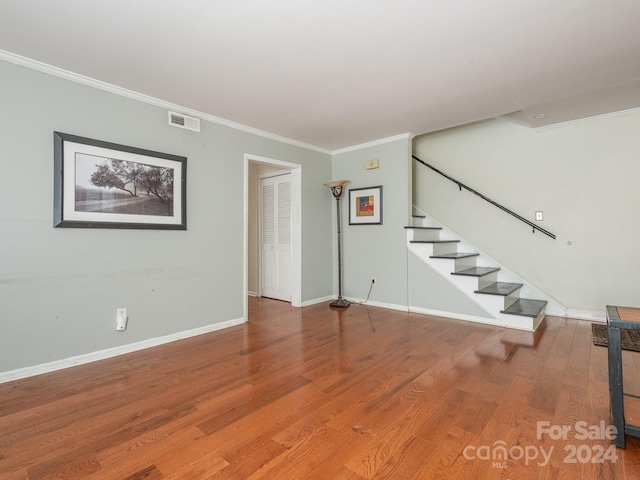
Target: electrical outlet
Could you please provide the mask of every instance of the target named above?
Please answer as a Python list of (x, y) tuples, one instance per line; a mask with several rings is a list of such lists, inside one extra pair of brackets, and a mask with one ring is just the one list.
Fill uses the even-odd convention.
[(126, 329), (128, 317), (127, 316), (127, 312), (126, 308), (118, 308), (116, 312), (116, 330), (121, 331), (125, 330)]
[(377, 278), (373, 277), (371, 279), (371, 284), (374, 285), (376, 284), (376, 279)]
[(535, 220), (538, 221), (543, 221), (543, 211), (536, 211), (535, 214)]

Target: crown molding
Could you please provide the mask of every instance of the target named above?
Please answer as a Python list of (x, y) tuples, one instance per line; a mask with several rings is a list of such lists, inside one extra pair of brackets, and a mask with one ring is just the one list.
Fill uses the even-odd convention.
[(331, 150), (277, 135), (209, 114), (169, 102), (98, 80), (25, 57), (9, 52), (0, 50), (0, 60), (4, 61), (77, 83), (141, 102), (158, 107), (196, 117), (217, 124), (279, 142), (331, 155)]
[(560, 122), (534, 128), (534, 132), (542, 132), (559, 128), (586, 123), (591, 121), (622, 116), (630, 114), (635, 114), (640, 113), (640, 107), (633, 108), (612, 112), (590, 116), (572, 120)]
[(402, 140), (408, 139), (412, 139), (414, 135), (408, 132), (401, 134), (361, 144), (332, 151), (331, 153), (335, 155), (363, 149), (397, 141)]
[(147, 104), (198, 118), (216, 124), (279, 142), (329, 155), (335, 155), (405, 139), (413, 138), (412, 133), (405, 133), (394, 136), (335, 150), (331, 150), (267, 132), (219, 117), (130, 90), (38, 61), (0, 49), (0, 60), (4, 61), (60, 78)]

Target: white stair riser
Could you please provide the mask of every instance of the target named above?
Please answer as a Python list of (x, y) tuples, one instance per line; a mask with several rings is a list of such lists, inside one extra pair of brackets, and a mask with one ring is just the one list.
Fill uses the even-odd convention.
[(507, 296), (503, 297), (504, 299), (504, 308), (502, 309), (507, 309), (508, 307), (512, 305), (520, 298), (521, 298), (521, 293), (518, 291), (522, 289), (519, 289)]
[(436, 229), (407, 229), (412, 236), (412, 240), (440, 240), (440, 230)]
[(469, 269), (477, 266), (476, 262), (478, 257), (474, 256), (472, 257), (467, 257), (454, 260), (454, 271), (459, 271)]
[(499, 272), (494, 272), (488, 275), (483, 276), (478, 278), (478, 286), (477, 290), (485, 288), (499, 281), (504, 281), (500, 279), (500, 272), (498, 271)]
[(433, 251), (433, 255), (441, 255), (446, 254), (453, 253), (457, 252), (457, 243), (453, 242), (447, 242), (445, 243), (438, 243), (434, 244)]

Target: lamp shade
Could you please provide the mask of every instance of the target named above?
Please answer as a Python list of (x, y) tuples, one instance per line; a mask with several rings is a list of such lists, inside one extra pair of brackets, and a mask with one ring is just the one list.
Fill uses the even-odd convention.
[(333, 195), (336, 199), (338, 199), (342, 196), (343, 190), (343, 186), (351, 181), (347, 180), (335, 180), (337, 181), (333, 181), (322, 184), (329, 187), (330, 187)]

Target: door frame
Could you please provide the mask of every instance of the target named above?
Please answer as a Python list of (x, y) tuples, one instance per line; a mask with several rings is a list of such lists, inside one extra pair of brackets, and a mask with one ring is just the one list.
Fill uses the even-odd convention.
[(244, 320), (248, 321), (248, 227), (249, 205), (249, 162), (260, 163), (290, 171), (291, 175), (291, 224), (292, 228), (291, 249), (291, 306), (302, 307), (302, 224), (301, 220), (302, 194), (301, 182), (302, 176), (302, 165), (252, 154), (244, 153), (244, 160), (244, 278)]

